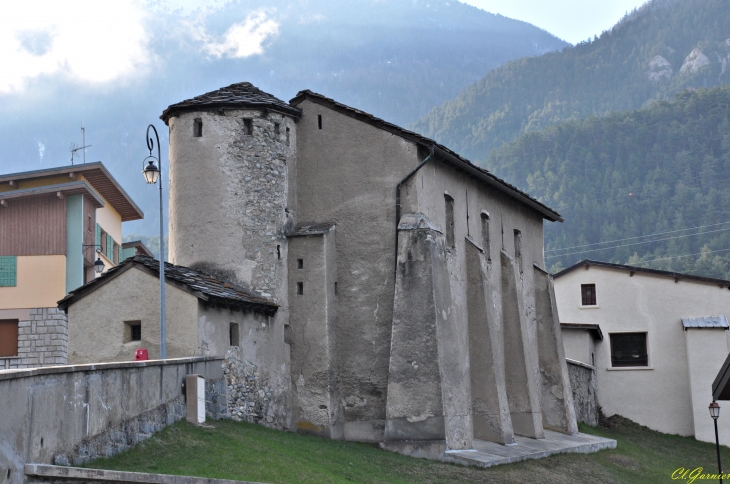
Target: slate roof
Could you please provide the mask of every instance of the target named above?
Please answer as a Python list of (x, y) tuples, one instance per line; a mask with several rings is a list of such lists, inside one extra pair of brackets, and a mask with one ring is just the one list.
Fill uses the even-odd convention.
[(730, 324), (725, 316), (708, 316), (710, 317), (690, 318), (682, 318), (682, 324), (684, 329), (693, 328), (719, 328), (730, 329)]
[(451, 163), (461, 168), (492, 186), (515, 198), (541, 213), (549, 220), (563, 222), (562, 216), (554, 210), (516, 187), (497, 177), (485, 169), (475, 165), (455, 152), (431, 139), (376, 117), (368, 113), (346, 105), (309, 90), (301, 90), (290, 102), (291, 106), (295, 106), (308, 99), (350, 116), (379, 128), (428, 147), (433, 147), (435, 152)]
[[(235, 286), (205, 273), (182, 266), (172, 264), (165, 262), (165, 281), (187, 290), (206, 303), (237, 308), (245, 308), (271, 315), (277, 311), (279, 306), (266, 298), (245, 289)], [(125, 260), (117, 266), (109, 269), (99, 277), (69, 293), (66, 297), (58, 302), (59, 308), (65, 310), (72, 304), (89, 294), (131, 268), (136, 267), (153, 275), (159, 277), (159, 261), (143, 255), (136, 255)]]
[(723, 287), (730, 289), (730, 281), (726, 280), (693, 275), (640, 267), (617, 264), (600, 261), (585, 259), (553, 275), (553, 278), (556, 279), (575, 270), (586, 266), (590, 267), (593, 266), (606, 268), (626, 271), (633, 275), (633, 273), (643, 273), (663, 277), (674, 278), (676, 283), (680, 280), (685, 280), (715, 284), (722, 288)]
[(288, 104), (272, 95), (261, 90), (248, 82), (238, 83), (188, 99), (170, 106), (164, 110), (160, 118), (167, 124), (170, 117), (180, 112), (200, 110), (202, 108), (220, 108), (224, 107), (239, 108), (266, 108), (296, 117), (301, 117), (301, 110)]

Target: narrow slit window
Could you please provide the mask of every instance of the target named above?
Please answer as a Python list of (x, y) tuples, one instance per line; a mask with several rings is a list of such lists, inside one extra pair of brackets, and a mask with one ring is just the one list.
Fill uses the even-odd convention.
[(303, 264), (303, 259), (297, 259), (297, 268), (299, 269), (303, 269), (303, 268), (304, 262)]
[(297, 282), (297, 295), (303, 295), (303, 282)]
[(447, 247), (452, 248), (455, 246), (454, 221), (454, 199), (447, 194), (444, 195), (445, 203), (445, 219), (446, 241)]
[(274, 134), (277, 139), (280, 135), (280, 125), (279, 123), (275, 123), (274, 126)]
[(522, 243), (522, 236), (521, 231), (514, 229), (514, 249), (515, 259), (518, 264), (519, 270), (522, 274), (523, 270)]
[(596, 289), (595, 284), (581, 284), (581, 302), (582, 306), (597, 306)]
[(290, 128), (287, 127), (286, 130), (286, 144), (289, 145), (290, 145)]
[(249, 118), (245, 118), (244, 120), (243, 118), (243, 133), (246, 137), (247, 136), (253, 135), (253, 120)]
[(322, 129), (322, 114), (318, 115), (318, 129)]
[(281, 246), (279, 245), (277, 245), (277, 259), (281, 259)]
[(334, 282), (334, 294), (337, 295), (338, 293), (338, 283), (336, 282)]
[(489, 215), (486, 213), (482, 213), (481, 218), (482, 246), (487, 260), (491, 260), (490, 243), (490, 224)]
[(239, 346), (240, 344), (239, 323), (230, 323), (229, 328), (229, 346)]
[(202, 137), (203, 129), (203, 124), (201, 119), (199, 118), (198, 118), (194, 120), (193, 132), (193, 136), (196, 137)]

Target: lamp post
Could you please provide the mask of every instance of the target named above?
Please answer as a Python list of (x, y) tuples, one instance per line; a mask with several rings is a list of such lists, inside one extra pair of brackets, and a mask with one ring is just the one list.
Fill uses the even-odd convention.
[(721, 462), (720, 453), (719, 438), (717, 422), (720, 412), (720, 408), (719, 404), (714, 400), (709, 406), (710, 415), (713, 419), (714, 423), (715, 434), (716, 440), (716, 446), (718, 465), (718, 470), (720, 477), (719, 482), (722, 484), (723, 481), (722, 478)]
[[(147, 183), (152, 184), (159, 182), (160, 216), (160, 243), (159, 268), (160, 290), (160, 359), (166, 359), (166, 325), (165, 302), (165, 279), (164, 256), (163, 203), (161, 159), (159, 137), (156, 129), (151, 123), (147, 129), (146, 137), (149, 154), (143, 161), (143, 174)], [(152, 153), (156, 139), (157, 146), (157, 157), (153, 157)], [(154, 131), (155, 140), (150, 135), (150, 130)], [(155, 160), (159, 165), (159, 167), (155, 165)], [(146, 166), (144, 162), (148, 162)]]

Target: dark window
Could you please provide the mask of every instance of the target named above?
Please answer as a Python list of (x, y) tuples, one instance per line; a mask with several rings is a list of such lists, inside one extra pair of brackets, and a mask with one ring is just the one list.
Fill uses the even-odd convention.
[(582, 284), (581, 289), (582, 305), (585, 306), (597, 305), (596, 298), (596, 291), (595, 284)]
[(279, 245), (277, 245), (277, 259), (281, 259), (281, 246)]
[(336, 282), (334, 282), (334, 294), (337, 295), (338, 293), (338, 283)]
[(322, 115), (318, 115), (318, 127), (321, 131), (322, 127)]
[(303, 259), (297, 259), (297, 268), (299, 269), (303, 269)]
[(136, 341), (141, 341), (141, 321), (125, 321), (124, 342), (126, 343)]
[(286, 130), (286, 144), (289, 145), (290, 143), (290, 128), (287, 127)]
[(482, 238), (482, 244), (484, 252), (488, 260), (491, 260), (490, 253), (490, 244), (489, 221), (489, 215), (485, 213), (481, 213)]
[(303, 295), (303, 282), (297, 282), (297, 294), (299, 295)]
[(455, 246), (454, 221), (454, 199), (447, 194), (444, 195), (445, 203), (445, 219), (446, 241), (447, 247), (451, 248)]
[(194, 120), (193, 132), (193, 136), (196, 137), (202, 137), (203, 131), (203, 124), (201, 119), (199, 118), (198, 118)]
[(230, 323), (229, 332), (229, 340), (230, 346), (239, 346), (240, 343), (239, 326), (237, 323)]
[(647, 333), (619, 333), (610, 335), (611, 347), (611, 363), (613, 367), (623, 367), (648, 366), (648, 358), (646, 340)]
[(523, 270), (522, 249), (522, 236), (521, 231), (514, 229), (514, 243), (515, 259), (517, 262), (519, 270), (522, 274)]
[(0, 357), (18, 356), (18, 320), (0, 320)]
[(274, 133), (277, 139), (279, 139), (278, 138), (280, 134), (280, 125), (279, 123), (275, 123), (274, 126)]
[(253, 133), (253, 126), (252, 119), (243, 119), (243, 134), (246, 135), (252, 135)]

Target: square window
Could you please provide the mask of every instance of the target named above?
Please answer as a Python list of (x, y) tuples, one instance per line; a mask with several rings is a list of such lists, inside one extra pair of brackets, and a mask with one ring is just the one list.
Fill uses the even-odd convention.
[(0, 357), (18, 356), (18, 320), (0, 320)]
[(647, 333), (617, 333), (615, 334), (610, 334), (611, 350), (611, 363), (612, 367), (629, 367), (648, 366), (648, 359), (646, 339), (647, 339)]
[(595, 284), (581, 284), (581, 304), (584, 306), (593, 306), (597, 305), (596, 298), (596, 291)]
[(124, 321), (124, 342), (126, 343), (138, 341), (141, 341), (141, 321)]

